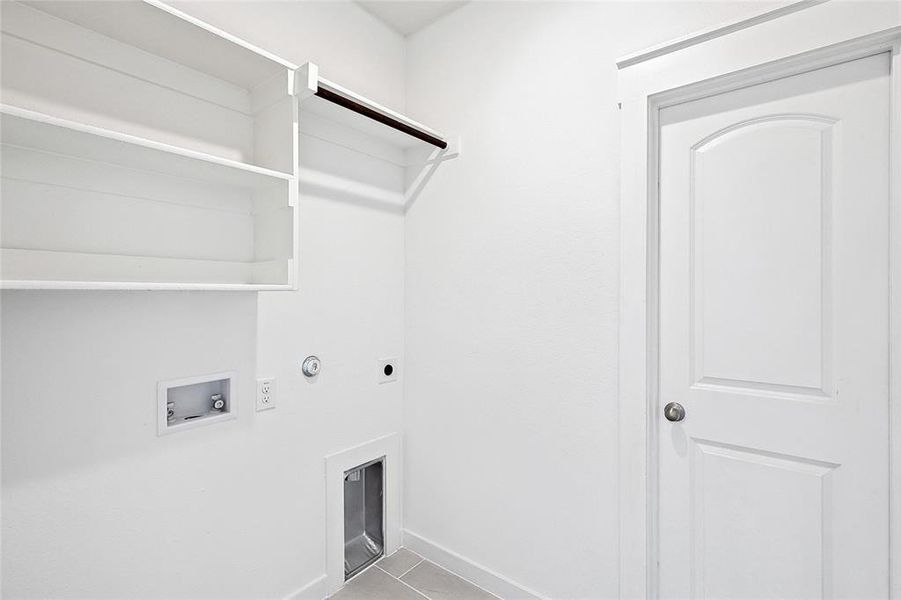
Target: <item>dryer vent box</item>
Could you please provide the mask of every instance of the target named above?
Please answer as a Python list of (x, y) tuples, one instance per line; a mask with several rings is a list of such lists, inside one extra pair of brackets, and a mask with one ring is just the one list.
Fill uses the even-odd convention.
[(385, 542), (384, 527), (384, 459), (381, 458), (349, 470), (344, 473), (344, 506), (345, 580), (350, 579), (384, 555)]
[(235, 377), (234, 372), (227, 372), (158, 382), (158, 434), (162, 435), (236, 418), (236, 406), (234, 397)]

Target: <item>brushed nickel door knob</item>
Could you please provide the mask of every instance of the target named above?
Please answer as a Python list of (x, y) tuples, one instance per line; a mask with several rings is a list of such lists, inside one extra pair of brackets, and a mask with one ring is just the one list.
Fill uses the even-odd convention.
[(686, 412), (684, 408), (681, 404), (675, 402), (666, 403), (663, 413), (667, 420), (674, 422), (682, 421), (685, 417)]

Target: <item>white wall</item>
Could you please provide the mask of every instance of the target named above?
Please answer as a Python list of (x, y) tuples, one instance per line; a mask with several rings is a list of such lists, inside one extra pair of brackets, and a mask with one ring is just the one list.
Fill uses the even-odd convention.
[(759, 3), (514, 3), (474, 2), (409, 39), (407, 55), (407, 111), (416, 118), (463, 136), (465, 156), (442, 166), (406, 216), (406, 257), (405, 526), (409, 531), (552, 599), (581, 599), (617, 596), (617, 364), (619, 125), (614, 61), (617, 56), (766, 7)]
[[(0, 301), (2, 336), (2, 432), (3, 590), (5, 597), (281, 598), (324, 574), (324, 455), (401, 428), (402, 384), (376, 384), (376, 358), (403, 354), (403, 215), (378, 209), (364, 200), (317, 192), (302, 196), (301, 291), (287, 293), (3, 292)], [(319, 61), (323, 74), (402, 111), (404, 40), (352, 3), (181, 2), (178, 7), (297, 63)], [(156, 436), (156, 381), (228, 369), (240, 372), (238, 420), (160, 438)], [(302, 139), (305, 165), (393, 190), (399, 189), (402, 174), (312, 140)], [(252, 409), (256, 374), (277, 378), (278, 407), (258, 414)], [(316, 384), (308, 384), (300, 374), (300, 360), (314, 352), (324, 360), (324, 371)]]

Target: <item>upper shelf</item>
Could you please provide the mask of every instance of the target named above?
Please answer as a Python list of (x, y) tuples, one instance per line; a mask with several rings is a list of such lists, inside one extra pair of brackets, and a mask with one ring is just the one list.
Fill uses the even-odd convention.
[(155, 0), (0, 1), (3, 67), (0, 131), (2, 183), (0, 210), (0, 289), (203, 290), (294, 290), (297, 284), (298, 220), (296, 66)]
[(25, 0), (23, 4), (66, 21), (79, 25), (108, 37), (246, 89), (250, 89), (285, 70), (295, 70), (297, 66), (245, 41), (156, 0), (94, 0), (87, 2), (74, 2), (70, 0)]
[(253, 189), (291, 180), (293, 175), (215, 156), (81, 123), (71, 121), (16, 107), (0, 105), (0, 124), (3, 144), (28, 148), (39, 151), (76, 157), (180, 178)]
[(319, 76), (317, 64), (308, 63), (297, 70), (297, 88), (302, 110), (314, 114), (378, 139), (403, 150), (425, 146), (445, 151), (449, 148), (448, 138), (443, 134), (326, 79)]

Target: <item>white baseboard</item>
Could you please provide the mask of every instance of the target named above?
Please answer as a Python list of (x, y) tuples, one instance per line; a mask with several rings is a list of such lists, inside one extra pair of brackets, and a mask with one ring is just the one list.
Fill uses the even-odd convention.
[(409, 530), (405, 529), (403, 533), (403, 545), (410, 550), (441, 567), (456, 574), (504, 600), (550, 600), (546, 597), (503, 576)]
[(285, 600), (324, 600), (328, 595), (326, 583), (327, 575), (323, 574), (299, 589), (285, 597)]

